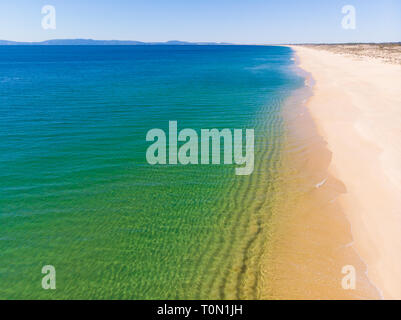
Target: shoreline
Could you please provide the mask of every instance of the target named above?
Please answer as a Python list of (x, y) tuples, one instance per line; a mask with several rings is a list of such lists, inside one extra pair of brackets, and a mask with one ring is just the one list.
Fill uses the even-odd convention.
[(372, 58), (357, 59), (335, 53), (299, 46), (291, 46), (300, 61), (299, 67), (310, 74), (316, 82), (313, 88), (313, 96), (307, 100), (306, 107), (319, 133), (327, 143), (327, 148), (333, 153), (327, 171), (345, 185), (345, 192), (338, 196), (339, 205), (350, 225), (351, 241), (348, 246), (353, 248), (360, 259), (367, 267), (366, 273), (370, 282), (380, 291), (381, 299), (401, 299), (401, 278), (398, 271), (401, 267), (401, 242), (397, 234), (401, 227), (400, 204), (399, 195), (401, 191), (400, 185), (401, 169), (400, 165), (401, 153), (396, 142), (401, 140), (399, 128), (401, 121), (401, 95), (399, 90), (401, 86), (395, 79), (401, 79), (401, 65), (387, 64)]
[[(270, 240), (270, 244), (264, 259), (265, 263), (262, 270), (264, 277), (264, 288), (261, 299), (297, 300), (376, 299), (380, 298), (378, 291), (370, 282), (366, 275), (366, 266), (352, 247), (352, 238), (350, 225), (337, 199), (346, 191), (344, 185), (329, 170), (332, 156), (325, 140), (320, 133), (307, 107), (307, 103), (314, 95), (314, 80), (311, 74), (300, 68), (299, 59), (294, 52), (294, 72), (304, 80), (304, 86), (295, 90), (285, 103), (282, 114), (286, 129), (286, 135), (283, 152), (283, 166), (281, 172), (282, 189), (280, 193), (285, 201), (273, 218), (273, 235)], [(356, 279), (357, 289), (345, 291), (342, 287), (342, 268), (352, 262), (357, 271)]]

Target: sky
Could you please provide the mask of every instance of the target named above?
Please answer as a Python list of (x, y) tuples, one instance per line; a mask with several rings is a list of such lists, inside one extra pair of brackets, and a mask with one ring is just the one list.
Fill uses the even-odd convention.
[[(39, 41), (54, 39), (88, 38), (102, 40), (166, 41), (170, 40), (228, 42), (242, 44), (319, 43), (346, 42), (382, 42), (401, 41), (401, 0), (213, 0), (0, 0), (0, 40)], [(56, 29), (42, 29), (42, 20), (45, 15), (41, 13), (44, 5), (53, 5), (56, 11)], [(355, 29), (343, 29), (342, 22), (344, 15), (341, 9), (346, 5), (354, 5), (356, 22)]]

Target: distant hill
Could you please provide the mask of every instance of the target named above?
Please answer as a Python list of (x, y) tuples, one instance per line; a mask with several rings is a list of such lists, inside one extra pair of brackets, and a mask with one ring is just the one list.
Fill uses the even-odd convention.
[(39, 42), (20, 42), (4, 40), (0, 40), (0, 45), (230, 45), (230, 43), (201, 42), (189, 42), (174, 40), (169, 41), (165, 42), (147, 42), (135, 41), (107, 40), (80, 39), (79, 39), (55, 39)]

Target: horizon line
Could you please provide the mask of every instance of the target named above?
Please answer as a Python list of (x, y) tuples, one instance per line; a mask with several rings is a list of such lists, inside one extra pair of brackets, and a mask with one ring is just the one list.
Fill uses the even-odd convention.
[(273, 46), (288, 45), (325, 45), (330, 44), (334, 45), (355, 44), (401, 44), (401, 41), (366, 42), (301, 42), (279, 43), (234, 43), (222, 41), (221, 42), (209, 41), (192, 41), (178, 40), (156, 41), (121, 40), (117, 40), (113, 39), (109, 40), (99, 40), (88, 38), (66, 38), (62, 39), (51, 39), (40, 41), (22, 41), (6, 40), (0, 39), (0, 46), (11, 45), (159, 45), (157, 44), (164, 45), (269, 45)]

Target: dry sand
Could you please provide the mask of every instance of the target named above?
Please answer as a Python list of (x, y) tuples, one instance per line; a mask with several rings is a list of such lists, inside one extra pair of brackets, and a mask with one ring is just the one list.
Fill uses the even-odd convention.
[[(374, 56), (375, 48), (371, 48), (369, 56), (361, 54), (356, 57), (348, 54), (347, 49), (333, 46), (328, 49), (300, 46), (293, 47), (300, 59), (300, 67), (311, 74), (315, 81), (314, 94), (307, 103), (307, 107), (319, 132), (327, 143), (327, 147), (333, 154), (328, 168), (331, 175), (341, 181), (345, 187), (345, 192), (339, 196), (338, 201), (351, 227), (352, 247), (367, 266), (368, 277), (385, 299), (401, 299), (401, 65), (392, 62), (392, 57), (384, 62)], [(376, 50), (381, 56), (383, 51)], [(333, 234), (332, 237), (341, 236)]]

